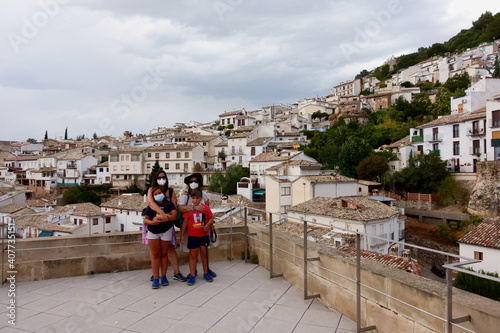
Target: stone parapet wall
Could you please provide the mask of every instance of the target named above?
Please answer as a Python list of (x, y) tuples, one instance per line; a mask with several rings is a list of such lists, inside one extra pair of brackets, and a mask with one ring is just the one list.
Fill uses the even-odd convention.
[[(407, 333), (434, 332), (446, 332), (446, 322), (440, 318), (446, 318), (446, 285), (438, 282), (405, 272), (368, 260), (361, 259), (361, 284), (369, 287), (361, 287), (361, 322), (363, 327), (375, 325), (377, 332), (403, 332)], [(308, 258), (319, 257), (319, 261), (308, 262), (308, 295), (319, 294), (322, 303), (356, 321), (356, 265), (355, 258), (333, 248), (329, 248), (313, 242), (308, 242)], [(471, 315), (471, 322), (459, 324), (475, 332), (491, 332), (493, 327), (500, 327), (500, 309), (498, 302), (453, 288), (453, 318)], [(304, 282), (303, 239), (273, 230), (273, 274), (281, 274), (287, 280), (303, 290)], [(257, 233), (258, 241), (251, 241), (250, 250), (258, 254), (260, 265), (270, 270), (269, 247), (262, 242), (269, 243), (268, 228), (253, 223), (249, 228), (251, 233)], [(410, 307), (417, 307), (425, 312)]]
[[(16, 281), (21, 282), (76, 276), (145, 269), (150, 268), (149, 246), (142, 243), (142, 232), (118, 232), (116, 233), (98, 234), (87, 236), (44, 237), (38, 238), (16, 239), (15, 246), (15, 261)], [(227, 260), (230, 256), (230, 227), (217, 228), (221, 245), (210, 248), (210, 261)], [(233, 240), (233, 256), (239, 260), (244, 249), (243, 235), (237, 234), (232, 236)], [(3, 256), (2, 279), (4, 283), (8, 275), (7, 272), (14, 269), (9, 269), (8, 252), (4, 251)], [(178, 249), (179, 264), (184, 264), (188, 262), (188, 254)], [(234, 227), (233, 233), (242, 233), (242, 227)], [(7, 240), (3, 239), (3, 249), (7, 249)]]

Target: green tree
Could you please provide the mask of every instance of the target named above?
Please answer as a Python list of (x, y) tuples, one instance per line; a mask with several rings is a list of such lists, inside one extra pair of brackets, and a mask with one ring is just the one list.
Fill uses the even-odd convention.
[(438, 117), (437, 116), (450, 114), (451, 110), (451, 106), (450, 99), (452, 95), (450, 91), (447, 88), (443, 87), (439, 87), (436, 95), (436, 99), (435, 103), (434, 103), (429, 106), (430, 112), (434, 117)]
[(466, 71), (465, 73), (459, 75), (455, 75), (447, 80), (443, 85), (446, 89), (453, 94), (454, 93), (458, 90), (463, 90), (467, 89), (470, 85), (470, 79), (469, 75)]
[(82, 186), (72, 187), (64, 191), (63, 195), (63, 199), (66, 204), (79, 203), (83, 203), (90, 202), (96, 205), (101, 205), (101, 199), (100, 195), (90, 188)]
[(125, 192), (128, 193), (136, 193), (145, 194), (145, 193), (144, 189), (143, 189), (135, 183), (126, 187)]
[(389, 64), (385, 64), (381, 66), (376, 68), (373, 72), (373, 74), (378, 80), (383, 81), (384, 81), (390, 78), (392, 73), (391, 74), (390, 66)]
[[(500, 283), (474, 275), (459, 272), (454, 280), (453, 285), (458, 288), (464, 290), (498, 301), (500, 301)], [(498, 278), (499, 274), (496, 272), (493, 273), (480, 270), (479, 273), (485, 275), (487, 275)], [(475, 271), (470, 268), (466, 268), (472, 271)]]
[(28, 138), (26, 141), (26, 142), (31, 143), (37, 143), (37, 140), (33, 138)]
[(371, 155), (360, 162), (356, 168), (356, 172), (358, 179), (362, 179), (372, 181), (381, 181), (382, 177), (389, 170), (388, 159), (380, 155)]
[(414, 87), (414, 84), (410, 83), (412, 82), (406, 81), (404, 83), (403, 81), (400, 85), (400, 86), (408, 88), (413, 87)]
[(156, 172), (162, 169), (160, 165), (158, 160), (156, 160), (154, 165), (153, 166), (151, 171), (146, 180), (145, 185), (146, 191), (151, 187), (151, 183)]
[(65, 131), (64, 140), (68, 140), (68, 128), (66, 128)]
[(364, 159), (372, 154), (373, 154), (373, 150), (366, 140), (356, 137), (350, 137), (344, 145), (340, 149), (338, 156), (338, 160), (337, 164), (340, 172), (344, 176), (356, 178), (356, 166)]
[(76, 141), (81, 141), (85, 139), (85, 134), (81, 134), (83, 135), (79, 135), (76, 137)]
[(439, 187), (438, 192), (441, 204), (445, 206), (449, 205), (456, 204), (464, 205), (468, 203), (469, 199), (469, 193), (467, 189), (458, 181), (452, 177), (448, 176), (441, 182), (441, 186)]
[(237, 192), (237, 182), (243, 177), (249, 177), (249, 169), (245, 168), (238, 164), (232, 164), (227, 167), (224, 174), (221, 170), (218, 170), (211, 176), (209, 184), (209, 191), (216, 192), (227, 195), (236, 194)]
[(315, 112), (311, 115), (312, 120), (313, 119), (319, 119), (319, 120), (323, 119), (327, 119), (329, 116), (329, 114), (325, 112), (322, 112), (319, 110)]
[(420, 155), (416, 158), (410, 157), (409, 164), (408, 166), (400, 171), (388, 176), (384, 177), (383, 182), (386, 187), (390, 188), (398, 193), (403, 194), (407, 192), (418, 193), (437, 193), (441, 183), (449, 174), (446, 167), (447, 163), (446, 161), (442, 161), (440, 157), (437, 153), (432, 152), (428, 154)]
[(44, 136), (44, 140), (48, 140), (48, 132), (47, 129)]

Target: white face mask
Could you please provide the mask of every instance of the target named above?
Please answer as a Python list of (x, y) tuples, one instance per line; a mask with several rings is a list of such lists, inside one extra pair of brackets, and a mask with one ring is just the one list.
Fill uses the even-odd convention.
[(189, 185), (190, 189), (197, 189), (199, 186), (199, 184), (197, 183), (190, 183)]
[(157, 179), (157, 182), (159, 186), (164, 186), (166, 183), (166, 179)]

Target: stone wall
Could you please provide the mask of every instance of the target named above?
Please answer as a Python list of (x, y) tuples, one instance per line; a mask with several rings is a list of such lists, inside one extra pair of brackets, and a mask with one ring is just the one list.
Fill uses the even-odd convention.
[[(98, 234), (90, 236), (45, 237), (22, 239), (16, 239), (15, 248), (15, 259), (16, 281), (21, 282), (66, 277), (134, 270), (151, 268), (149, 253), (149, 247), (141, 242), (142, 232), (116, 232), (118, 233)], [(217, 228), (220, 244), (217, 248), (211, 247), (210, 252), (210, 261), (227, 260), (230, 256), (230, 238), (233, 237), (233, 253), (235, 259), (240, 259), (244, 247), (242, 234), (229, 236), (230, 228), (226, 227)], [(2, 282), (7, 278), (7, 271), (12, 271), (8, 266), (8, 251), (3, 252)], [(182, 265), (188, 262), (188, 254), (178, 250), (179, 261)], [(243, 227), (234, 227), (233, 232), (241, 232)], [(6, 239), (3, 248), (6, 248)]]
[(487, 161), (477, 163), (477, 182), (471, 194), (468, 209), (470, 213), (481, 216), (494, 217), (500, 216), (500, 161)]
[[(446, 255), (420, 249), (421, 248), (410, 247), (411, 258), (415, 258), (419, 264), (425, 267), (430, 268), (435, 265), (440, 269), (442, 269), (442, 265), (447, 263), (448, 259)], [(423, 247), (430, 248), (444, 252), (455, 254), (459, 255), (459, 250), (458, 246), (445, 245), (417, 235), (408, 235), (406, 239), (406, 243), (407, 243)]]
[[(363, 327), (375, 325), (377, 332), (403, 332), (407, 333), (434, 332), (445, 332), (445, 321), (435, 317), (445, 318), (446, 288), (444, 284), (408, 273), (368, 260), (361, 260), (361, 284), (374, 289), (361, 288), (361, 323)], [(356, 267), (355, 258), (335, 249), (326, 247), (313, 242), (308, 242), (308, 258), (319, 256), (320, 260), (308, 263), (308, 295), (319, 294), (322, 303), (356, 321)], [(472, 321), (460, 324), (475, 332), (491, 332), (500, 325), (500, 309), (498, 302), (453, 288), (453, 318), (471, 314)], [(302, 289), (304, 288), (303, 269), (303, 239), (277, 231), (273, 231), (274, 254), (273, 259), (273, 274), (282, 274), (285, 279)], [(260, 242), (251, 241), (251, 250), (259, 255), (259, 264), (269, 270), (270, 266), (269, 248), (263, 242), (269, 243), (268, 228), (255, 224), (249, 226), (251, 232), (256, 232)], [(402, 303), (407, 303), (431, 314), (422, 312)], [(462, 331), (454, 327), (454, 331)]]

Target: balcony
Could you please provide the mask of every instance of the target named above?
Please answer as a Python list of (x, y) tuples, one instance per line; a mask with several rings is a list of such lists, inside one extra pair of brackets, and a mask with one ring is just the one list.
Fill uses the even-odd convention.
[(489, 119), (489, 127), (492, 128), (496, 128), (500, 127), (500, 120), (496, 119)]
[(469, 155), (473, 155), (480, 156), (481, 154), (481, 148), (479, 147), (469, 147)]
[(427, 135), (425, 137), (425, 141), (428, 142), (441, 142), (442, 140), (442, 134), (438, 133), (437, 134)]
[[(112, 233), (86, 236), (48, 237), (16, 240), (16, 329), (35, 331), (81, 330), (85, 332), (114, 331), (152, 332), (160, 329), (171, 332), (295, 332), (299, 331), (358, 332), (412, 332), (416, 326), (423, 332), (451, 332), (452, 327), (472, 332), (490, 332), (500, 325), (499, 303), (458, 289), (449, 294), (443, 283), (412, 274), (366, 259), (360, 260), (359, 254), (352, 256), (304, 237), (289, 234), (273, 223), (252, 222), (240, 216), (238, 224), (218, 224), (220, 245), (210, 249), (211, 267), (218, 274), (213, 283), (206, 283), (199, 275), (193, 287), (173, 280), (171, 268), (166, 272), (172, 283), (157, 290), (151, 290), (148, 247), (141, 243), (141, 232)], [(5, 259), (2, 281), (6, 281), (0, 300), (3, 304), (10, 304), (7, 291), (11, 286)], [(246, 248), (251, 251), (244, 256), (258, 256), (260, 266), (239, 259)], [(178, 250), (182, 273), (187, 273), (187, 254)], [(456, 263), (443, 266), (448, 270), (462, 270)], [(455, 254), (445, 254), (452, 263), (458, 258)], [(313, 222), (304, 221), (304, 230), (310, 230), (307, 226)], [(355, 240), (359, 244), (363, 235), (358, 233)], [(271, 221), (279, 216), (268, 214)], [(188, 312), (199, 315), (188, 317)], [(2, 328), (10, 327), (4, 322)], [(248, 216), (246, 207), (243, 216)], [(4, 257), (8, 253), (4, 246)]]
[(412, 136), (411, 138), (411, 142), (423, 142), (423, 136), (421, 135), (419, 136)]
[(483, 128), (471, 128), (467, 129), (467, 135), (470, 136), (484, 136), (485, 134), (485, 129)]

